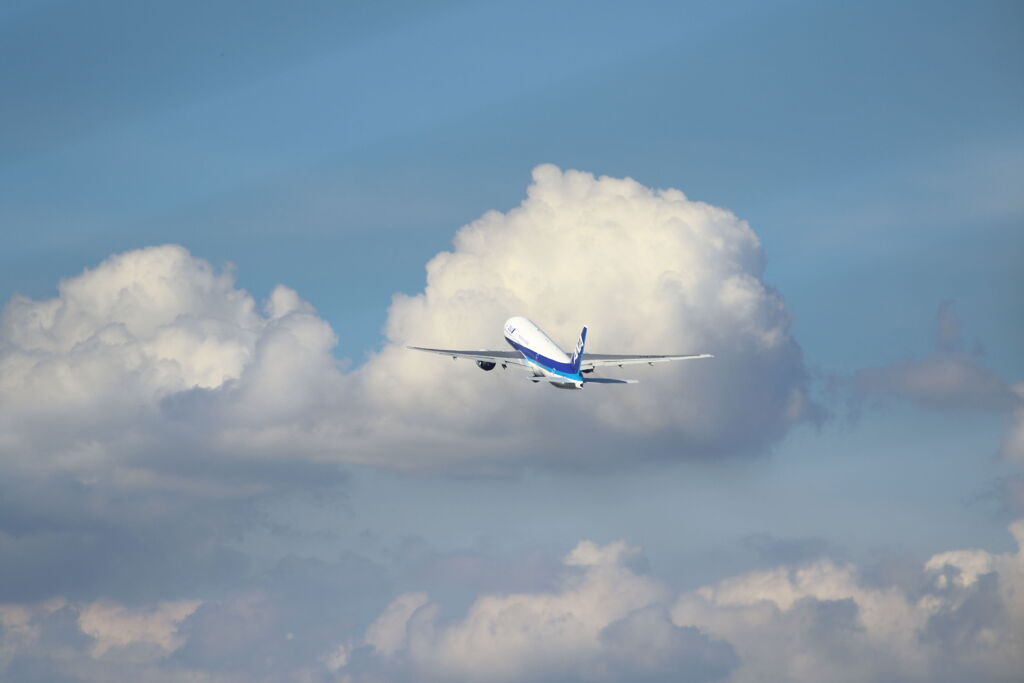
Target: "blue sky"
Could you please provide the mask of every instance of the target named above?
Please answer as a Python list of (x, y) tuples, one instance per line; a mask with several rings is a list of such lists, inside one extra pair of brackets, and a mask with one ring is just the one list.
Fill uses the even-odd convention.
[[(58, 297), (58, 284), (120, 253), (172, 243), (232, 277), (259, 303), (285, 284), (316, 310), (296, 335), (343, 367), (345, 388), (310, 388), (327, 366), (301, 366), (280, 396), (312, 407), (289, 414), (296, 453), (235, 425), (223, 434), (211, 426), (240, 408), (204, 411), (201, 392), (177, 387), (183, 419), (151, 429), (145, 409), (119, 423), (99, 393), (61, 414), (25, 408), (50, 402), (59, 385), (8, 383), (0, 400), (14, 425), (0, 440), (9, 480), (63, 499), (52, 505), (17, 494), (0, 511), (0, 557), (13, 575), (53, 572), (52, 586), (35, 576), (2, 597), (14, 605), (62, 595), (82, 615), (103, 599), (170, 619), (180, 636), (147, 646), (145, 658), (93, 646), (91, 677), (180, 671), (246, 675), (245, 666), (194, 644), (217, 635), (244, 592), (276, 605), (306, 580), (289, 575), (296, 563), (334, 563), (387, 582), (326, 582), (310, 604), (360, 594), (360, 612), (268, 620), (264, 631), (231, 645), (238, 653), (307, 629), (308, 641), (346, 643), (346, 665), (324, 669), (313, 651), (282, 650), (270, 680), (318, 666), (316, 676), (469, 677), (472, 670), (409, 657), (396, 665), (363, 633), (397, 595), (425, 590), (454, 621), (480, 596), (556, 589), (560, 558), (582, 540), (643, 546), (642, 571), (684, 592), (775, 563), (793, 567), (822, 556), (853, 563), (871, 577), (954, 548), (1013, 553), (1009, 522), (1024, 515), (1020, 455), (1012, 441), (1022, 410), (1011, 386), (1024, 378), (1024, 267), (1024, 90), (1020, 89), (1024, 18), (1018, 3), (790, 3), (383, 3), (365, 7), (335, 3), (112, 3), (17, 2), (0, 11), (0, 224), (0, 301), (6, 302), (0, 361), (18, 379), (29, 326), (11, 301)], [(452, 246), (457, 230), (492, 210), (509, 214), (543, 181), (530, 174), (541, 163), (635, 182), (730, 210), (758, 235), (764, 270), (751, 274), (780, 296), (789, 319), (793, 375), (773, 375), (763, 359), (764, 383), (806, 391), (818, 411), (758, 432), (738, 412), (729, 424), (751, 438), (710, 458), (688, 455), (686, 429), (667, 421), (635, 441), (633, 460), (610, 455), (595, 466), (560, 458), (571, 437), (531, 451), (525, 464), (467, 467), (494, 417), (464, 415), (423, 441), (356, 442), (294, 455), (324, 431), (324, 406), (373, 422), (374, 401), (352, 389), (393, 356), (385, 325), (417, 330), (393, 295), (424, 292), (427, 262)], [(0, 667), (44, 680), (74, 667), (39, 654), (47, 642), (20, 642)], [(757, 667), (741, 640), (696, 624), (740, 653), (733, 669), (711, 655), (693, 670), (743, 681)], [(446, 369), (440, 394), (504, 390), (462, 365)], [(652, 383), (659, 405), (690, 406), (713, 375), (698, 375), (693, 385)], [(133, 388), (136, 375), (91, 368), (69, 350), (66, 375)], [(138, 589), (120, 593), (104, 556), (122, 548)], [(520, 445), (548, 433), (537, 415), (501, 439)], [(155, 568), (162, 553), (181, 557), (186, 591)], [(152, 606), (188, 599), (203, 603), (181, 619)], [(606, 677), (631, 678), (622, 661), (601, 660)], [(181, 476), (148, 500), (152, 474)], [(414, 466), (419, 450), (463, 454)], [(536, 316), (536, 311), (487, 309), (480, 317)], [(88, 556), (80, 573), (56, 567), (77, 554)], [(188, 259), (180, 272), (204, 282), (203, 267)], [(451, 346), (477, 343), (451, 328)], [(521, 676), (584, 676), (537, 669)], [(946, 323), (961, 330), (954, 340), (936, 331)], [(144, 521), (125, 522), (147, 500)], [(338, 337), (337, 347), (323, 341), (324, 325)], [(50, 445), (67, 433), (67, 451)]]

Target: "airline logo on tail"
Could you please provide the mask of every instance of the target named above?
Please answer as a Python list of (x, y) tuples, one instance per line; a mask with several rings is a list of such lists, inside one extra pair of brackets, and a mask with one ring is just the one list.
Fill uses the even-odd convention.
[(572, 370), (573, 374), (579, 374), (583, 357), (587, 331), (587, 327), (583, 326), (579, 339), (571, 359)]

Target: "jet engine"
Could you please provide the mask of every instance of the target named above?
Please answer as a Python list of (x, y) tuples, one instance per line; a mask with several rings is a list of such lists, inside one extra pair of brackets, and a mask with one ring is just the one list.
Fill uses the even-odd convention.
[(476, 363), (479, 368), (484, 371), (490, 371), (494, 369), (497, 363), (489, 361), (477, 360)]

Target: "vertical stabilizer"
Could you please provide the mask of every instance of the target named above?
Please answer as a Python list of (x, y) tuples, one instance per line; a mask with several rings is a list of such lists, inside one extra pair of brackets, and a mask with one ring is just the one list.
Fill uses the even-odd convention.
[(587, 330), (588, 329), (584, 326), (581, 331), (579, 339), (574, 352), (571, 358), (572, 370), (574, 374), (579, 374), (583, 357)]

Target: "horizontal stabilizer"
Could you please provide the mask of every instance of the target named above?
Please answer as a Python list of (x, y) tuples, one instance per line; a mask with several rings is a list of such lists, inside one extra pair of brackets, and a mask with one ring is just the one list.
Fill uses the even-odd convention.
[(537, 382), (546, 382), (559, 384), (566, 383), (571, 383), (578, 382), (578, 380), (574, 380), (567, 378), (531, 375), (525, 378), (530, 381)]
[(584, 377), (584, 383), (593, 383), (616, 384), (635, 384), (639, 381), (635, 379), (618, 379), (598, 377), (591, 378), (589, 377)]

